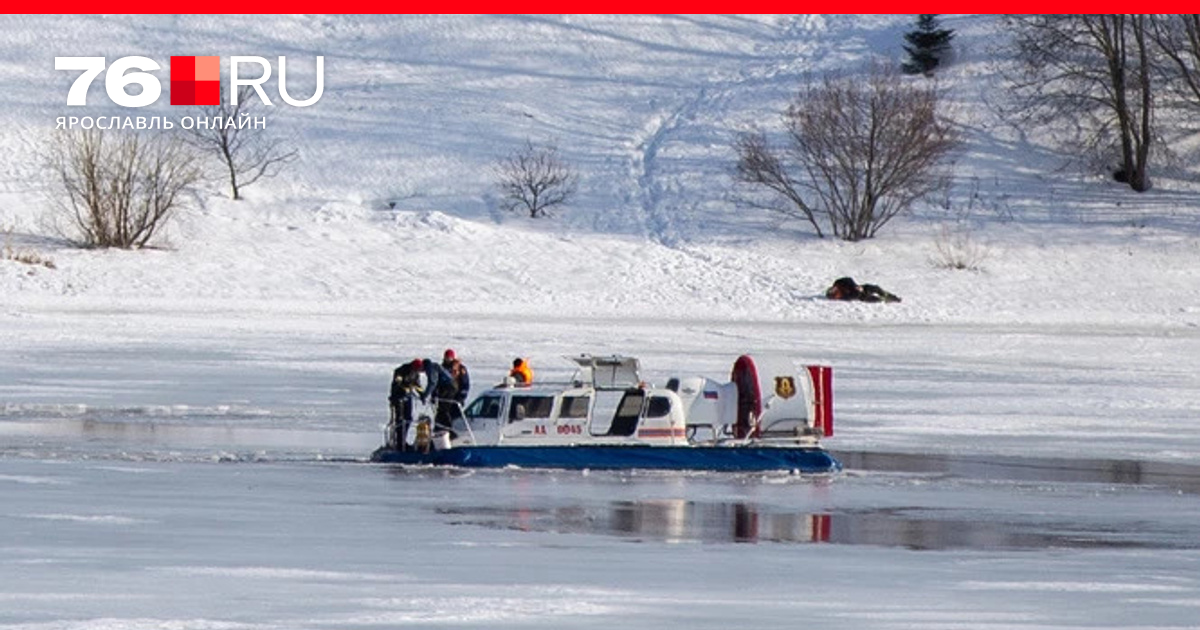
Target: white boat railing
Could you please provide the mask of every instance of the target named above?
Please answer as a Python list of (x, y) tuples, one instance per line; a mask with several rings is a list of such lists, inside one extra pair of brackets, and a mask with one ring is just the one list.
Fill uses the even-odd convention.
[(471, 427), (471, 423), (465, 414), (465, 408), (461, 401), (450, 399), (444, 399), (432, 398), (431, 404), (435, 410), (435, 421), (436, 419), (436, 410), (439, 404), (447, 403), (457, 410), (457, 416), (450, 419), (452, 428), (455, 418), (461, 418), (472, 445), (477, 445), (478, 443)]
[(390, 413), (389, 421), (384, 428), (384, 443), (399, 450), (407, 450), (409, 446), (415, 446), (408, 443), (407, 432), (417, 423), (425, 420), (429, 421), (432, 429), (436, 429), (437, 408), (439, 404), (449, 404), (457, 411), (457, 415), (451, 417), (451, 425), (456, 418), (460, 417), (472, 444), (478, 443), (465, 413), (465, 407), (461, 402), (453, 399), (430, 398), (427, 402), (420, 402), (418, 407), (419, 396), (414, 393), (409, 395), (408, 403), (411, 404), (411, 418), (401, 418), (396, 405), (389, 405)]

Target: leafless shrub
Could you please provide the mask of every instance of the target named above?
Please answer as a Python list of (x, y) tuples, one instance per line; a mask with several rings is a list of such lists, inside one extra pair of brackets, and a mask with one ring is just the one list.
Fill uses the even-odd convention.
[(549, 209), (566, 204), (577, 191), (577, 176), (569, 164), (560, 157), (554, 145), (536, 146), (530, 141), (526, 141), (525, 145), (501, 160), (496, 167), (497, 183), (501, 196), (500, 206), (505, 210), (527, 212), (531, 218), (547, 216)]
[(4, 237), (4, 246), (0, 250), (0, 259), (9, 260), (35, 266), (42, 266), (51, 269), (55, 269), (56, 265), (52, 259), (48, 258), (33, 250), (25, 249), (17, 249), (12, 244), (13, 227), (6, 227), (0, 230)]
[(891, 68), (876, 63), (864, 77), (831, 74), (802, 88), (783, 116), (788, 141), (783, 149), (773, 148), (763, 132), (742, 135), (733, 146), (738, 155), (735, 177), (754, 191), (767, 193), (765, 202), (756, 196), (744, 198), (750, 205), (807, 221), (821, 237), (826, 227), (838, 238), (853, 241), (874, 237), (880, 228), (921, 198), (929, 197), (948, 183), (940, 168), (959, 141), (956, 133), (938, 113), (939, 95), (933, 83), (907, 81)]
[(45, 155), (54, 181), (52, 201), (67, 218), (82, 244), (91, 247), (142, 248), (185, 202), (185, 194), (199, 181), (201, 174), (192, 151), (176, 139), (163, 135), (90, 129), (65, 131), (54, 136)]
[(17, 250), (5, 247), (0, 258), (34, 266), (41, 266), (50, 269), (56, 269), (57, 267), (53, 260), (42, 255), (36, 251), (28, 250)]
[(944, 224), (934, 238), (934, 253), (930, 261), (934, 267), (945, 269), (977, 271), (982, 270), (982, 265), (991, 255), (990, 249), (985, 245), (975, 240), (970, 230), (963, 226), (952, 227)]
[(210, 124), (204, 128), (197, 126), (182, 131), (188, 142), (202, 151), (219, 159), (229, 180), (231, 198), (236, 200), (241, 198), (241, 190), (265, 177), (274, 176), (288, 163), (297, 158), (297, 152), (289, 149), (281, 139), (270, 136), (266, 127), (249, 124), (254, 119), (267, 118), (268, 114), (261, 107), (261, 100), (255, 96), (254, 86), (242, 86), (238, 91), (236, 106), (224, 100), (218, 105), (200, 106), (200, 117), (209, 121), (226, 121), (218, 126)]

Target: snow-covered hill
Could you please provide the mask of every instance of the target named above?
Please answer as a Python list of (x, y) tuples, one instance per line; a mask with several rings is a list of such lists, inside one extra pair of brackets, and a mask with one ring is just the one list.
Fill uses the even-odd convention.
[[(75, 296), (98, 298), (353, 300), (407, 310), (413, 291), (435, 292), (448, 310), (558, 308), (577, 314), (642, 312), (820, 320), (843, 317), (959, 321), (984, 319), (1170, 323), (1200, 321), (1194, 304), (1181, 299), (1196, 282), (1197, 228), (1195, 188), (1170, 179), (1145, 196), (1058, 167), (1065, 157), (1020, 139), (997, 121), (988, 104), (1002, 88), (988, 54), (998, 36), (989, 17), (949, 17), (945, 24), (958, 30), (959, 61), (942, 79), (968, 142), (958, 161), (958, 185), (942, 205), (925, 206), (874, 241), (855, 245), (812, 239), (804, 226), (738, 207), (730, 199), (731, 138), (754, 125), (772, 127), (791, 92), (811, 73), (856, 67), (872, 55), (900, 59), (899, 44), (912, 16), (685, 16), (294, 18), (168, 17), (8, 17), (0, 47), (5, 94), (0, 95), (6, 140), (0, 222), (13, 249), (33, 249), (59, 267), (48, 272), (6, 262), (0, 277), (6, 297), (24, 302)], [(215, 179), (199, 210), (179, 218), (156, 251), (132, 253), (72, 251), (44, 228), (43, 182), (29, 149), (67, 109), (61, 105), (73, 73), (51, 71), (54, 55), (161, 56), (182, 53), (289, 55), (295, 63), (326, 56), (326, 96), (310, 109), (282, 108), (271, 129), (292, 139), (302, 158), (276, 179), (245, 190), (249, 200), (230, 204)], [(497, 210), (492, 165), (527, 139), (555, 143), (582, 175), (578, 199), (552, 220), (534, 221)], [(910, 299), (889, 310), (848, 308), (812, 299), (839, 274), (875, 281)], [(937, 240), (943, 228), (965, 231), (983, 254), (982, 273), (964, 273), (935, 268)], [(1175, 299), (1157, 301), (1143, 290), (1148, 284)]]

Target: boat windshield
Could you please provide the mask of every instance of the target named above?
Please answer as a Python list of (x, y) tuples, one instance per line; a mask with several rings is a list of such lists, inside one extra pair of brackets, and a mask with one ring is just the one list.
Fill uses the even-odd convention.
[(492, 419), (499, 418), (503, 399), (499, 396), (482, 396), (471, 403), (465, 411), (465, 415), (469, 418), (483, 418)]

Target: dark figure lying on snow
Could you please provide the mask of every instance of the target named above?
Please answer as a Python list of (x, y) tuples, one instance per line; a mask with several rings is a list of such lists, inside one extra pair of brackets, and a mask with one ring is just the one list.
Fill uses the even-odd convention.
[(836, 280), (826, 292), (826, 298), (835, 300), (874, 302), (899, 302), (902, 300), (897, 296), (884, 290), (879, 286), (870, 284), (858, 285), (851, 277), (844, 277)]

